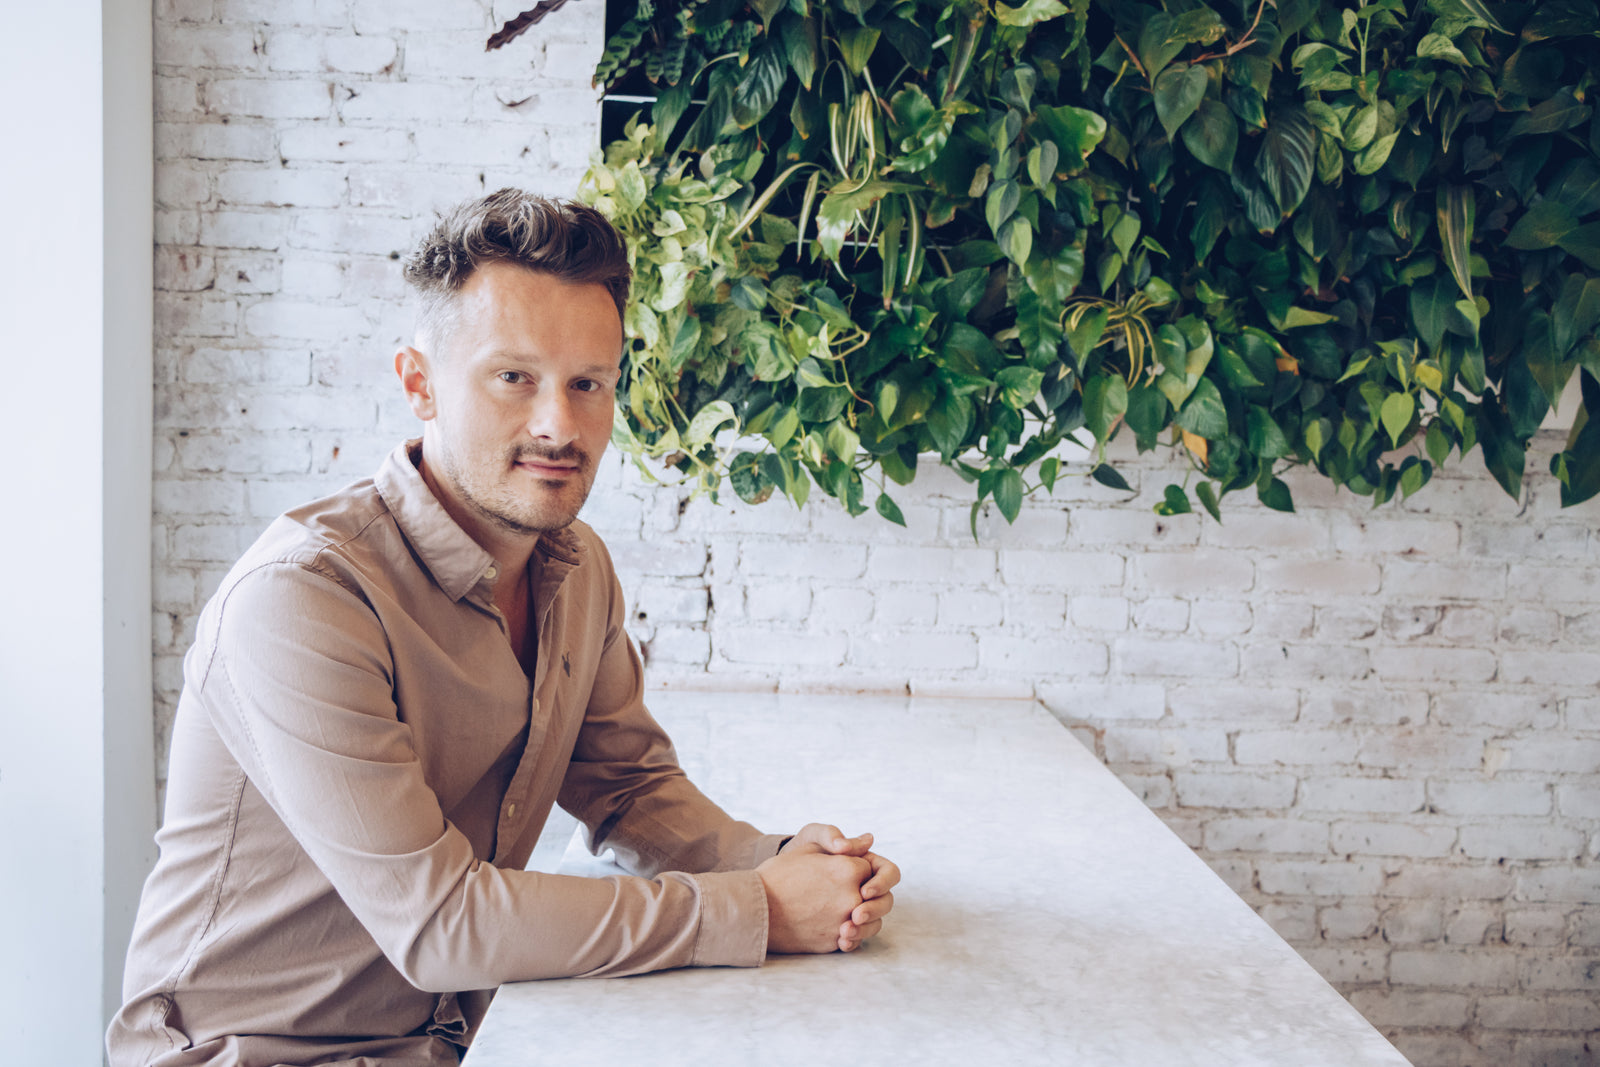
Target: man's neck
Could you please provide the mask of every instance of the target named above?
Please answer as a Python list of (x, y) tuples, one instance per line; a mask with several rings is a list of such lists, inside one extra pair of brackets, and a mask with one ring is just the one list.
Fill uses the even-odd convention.
[(423, 456), (417, 458), (418, 470), (431, 493), (450, 516), (467, 534), (495, 560), (500, 572), (497, 589), (503, 589), (522, 578), (539, 539), (539, 533), (526, 534), (510, 531), (481, 517), (460, 503), (437, 479)]

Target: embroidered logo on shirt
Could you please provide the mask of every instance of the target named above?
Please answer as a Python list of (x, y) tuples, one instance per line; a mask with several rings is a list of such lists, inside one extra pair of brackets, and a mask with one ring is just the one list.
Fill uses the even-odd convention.
[(565, 675), (570, 677), (570, 664), (568, 656), (568, 653), (564, 652), (562, 656), (562, 668)]

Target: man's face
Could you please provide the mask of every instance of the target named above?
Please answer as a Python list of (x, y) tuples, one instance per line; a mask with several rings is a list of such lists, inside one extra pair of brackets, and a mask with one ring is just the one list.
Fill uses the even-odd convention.
[(597, 463), (609, 440), (623, 341), (622, 327), (612, 297), (601, 284), (573, 284), (508, 263), (490, 263), (477, 270), (457, 294), (454, 323), (445, 336), (422, 340), (437, 351), (402, 350), (396, 362), (413, 411), (426, 422), (423, 449), (424, 471), (448, 509), (472, 531), (519, 535), (564, 528), (576, 517), (593, 483)]

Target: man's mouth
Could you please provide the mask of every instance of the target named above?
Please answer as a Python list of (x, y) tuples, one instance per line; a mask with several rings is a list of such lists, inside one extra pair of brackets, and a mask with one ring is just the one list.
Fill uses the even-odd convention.
[(559, 459), (534, 456), (524, 456), (515, 460), (515, 467), (541, 477), (560, 478), (579, 473), (582, 464), (574, 457), (564, 457)]

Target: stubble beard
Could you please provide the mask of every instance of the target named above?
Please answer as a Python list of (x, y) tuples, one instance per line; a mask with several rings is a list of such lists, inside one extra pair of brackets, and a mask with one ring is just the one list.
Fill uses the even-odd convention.
[[(530, 536), (566, 528), (576, 518), (592, 487), (595, 473), (592, 461), (586, 452), (571, 443), (561, 449), (546, 449), (530, 445), (518, 446), (506, 458), (506, 468), (498, 483), (457, 462), (455, 456), (447, 450), (439, 457), (441, 472), (453, 486), (458, 497), (475, 515), (512, 534)], [(536, 478), (542, 498), (533, 500), (513, 487), (512, 480), (530, 477), (516, 469), (516, 464), (528, 460), (561, 463), (577, 462), (577, 469), (560, 485)]]

